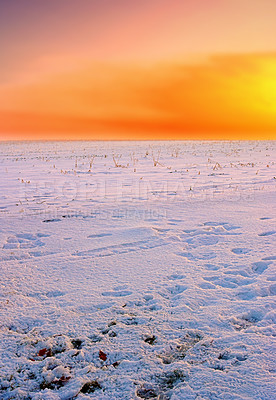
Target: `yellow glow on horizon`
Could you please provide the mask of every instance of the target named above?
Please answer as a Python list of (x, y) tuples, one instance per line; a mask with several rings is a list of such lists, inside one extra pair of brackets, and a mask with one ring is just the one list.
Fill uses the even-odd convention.
[(255, 138), (257, 132), (261, 138), (275, 139), (276, 125), (276, 54), (243, 54), (241, 55), (218, 55), (203, 59), (195, 64), (184, 62), (157, 63), (146, 67), (132, 64), (113, 64), (84, 62), (80, 68), (65, 68), (62, 74), (60, 68), (51, 74), (43, 74), (33, 82), (24, 82), (3, 87), (0, 96), (0, 126), (1, 138), (5, 140), (5, 133), (11, 136), (23, 131), (26, 138), (43, 137), (50, 133), (54, 135), (89, 138), (93, 139), (106, 138), (143, 138), (148, 135), (152, 138), (187, 138), (191, 133), (211, 139), (218, 136), (230, 138), (241, 134), (245, 138)]

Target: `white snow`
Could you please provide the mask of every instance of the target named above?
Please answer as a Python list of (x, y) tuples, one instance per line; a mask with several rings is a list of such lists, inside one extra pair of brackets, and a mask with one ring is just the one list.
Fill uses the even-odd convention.
[(0, 399), (62, 400), (77, 399), (115, 400), (120, 399), (222, 400), (250, 399), (263, 400), (276, 398), (275, 374), (276, 216), (275, 208), (276, 154), (275, 142), (4, 142), (0, 144), (0, 246), (1, 250), (0, 309), (1, 360), (0, 365)]

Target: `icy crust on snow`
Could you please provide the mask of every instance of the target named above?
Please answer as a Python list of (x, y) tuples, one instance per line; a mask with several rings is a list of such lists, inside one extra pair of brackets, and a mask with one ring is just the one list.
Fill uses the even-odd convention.
[(92, 399), (103, 400), (120, 399), (223, 400), (250, 399), (263, 400), (276, 398), (275, 379), (275, 306), (276, 284), (275, 271), (276, 253), (275, 176), (275, 142), (141, 142), (137, 143), (87, 142), (56, 142), (10, 143), (0, 144), (1, 191), (0, 200), (0, 246), (1, 250), (0, 333), (1, 352), (0, 371), (0, 399), (47, 400)]

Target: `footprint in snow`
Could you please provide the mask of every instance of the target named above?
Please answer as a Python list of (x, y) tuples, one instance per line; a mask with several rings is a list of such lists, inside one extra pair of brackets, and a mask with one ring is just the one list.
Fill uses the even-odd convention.
[(242, 330), (249, 328), (251, 326), (256, 324), (261, 321), (263, 317), (262, 313), (258, 311), (252, 310), (240, 316), (234, 317), (234, 316), (230, 319), (230, 323), (233, 325), (234, 329), (239, 331)]
[(207, 234), (203, 234), (187, 239), (186, 242), (190, 245), (195, 248), (199, 246), (209, 246), (217, 244), (219, 241), (218, 237), (214, 236), (206, 235)]
[(210, 283), (224, 288), (232, 289), (236, 288), (238, 286), (236, 282), (231, 279), (224, 278), (216, 276), (211, 276), (207, 277), (203, 277), (204, 280), (208, 282), (212, 282)]
[(235, 230), (241, 228), (238, 226), (232, 225), (231, 223), (223, 222), (217, 222), (209, 221), (211, 222), (207, 222), (203, 223), (204, 226), (208, 226), (213, 228), (217, 227), (221, 227), (225, 229), (227, 231)]
[(185, 285), (178, 285), (180, 284), (173, 286), (167, 288), (168, 292), (173, 295), (177, 295), (184, 292), (188, 287)]
[(180, 280), (185, 278), (185, 276), (180, 273), (176, 273), (172, 274), (169, 276), (168, 277), (169, 280), (174, 280), (172, 281), (176, 280)]
[(275, 296), (276, 294), (276, 284), (273, 284), (269, 286), (262, 286), (259, 290), (258, 296), (260, 297), (264, 297)]
[(50, 291), (46, 293), (46, 295), (48, 298), (57, 297), (64, 296), (65, 294), (65, 293), (58, 290), (52, 290), (54, 291)]
[(273, 284), (269, 286), (269, 291), (271, 296), (275, 296), (276, 294), (276, 284)]
[(119, 286), (112, 288), (114, 289), (110, 291), (106, 291), (102, 293), (102, 296), (115, 297), (121, 297), (128, 296), (132, 294), (132, 291), (128, 290), (126, 285), (121, 285), (123, 286)]
[(54, 222), (59, 222), (62, 220), (58, 218), (54, 218), (56, 219), (46, 219), (41, 222), (47, 223)]
[(171, 364), (180, 360), (183, 360), (186, 356), (188, 351), (194, 347), (199, 342), (203, 339), (203, 335), (199, 332), (195, 331), (196, 332), (190, 332), (186, 333), (184, 337), (177, 339), (171, 341), (166, 348), (163, 349), (158, 356), (164, 364)]
[(202, 282), (197, 285), (200, 287), (200, 288), (205, 290), (206, 289), (216, 289), (216, 285), (213, 284), (213, 283), (205, 281)]
[(213, 259), (217, 257), (216, 253), (211, 251), (201, 252), (199, 251), (194, 254), (190, 252), (186, 252), (178, 253), (176, 254), (183, 257), (191, 261), (202, 260), (209, 260)]
[(232, 251), (232, 252), (237, 255), (241, 255), (246, 254), (250, 252), (250, 250), (245, 248), (234, 248), (230, 250)]
[(272, 262), (260, 261), (259, 261), (252, 264), (252, 271), (256, 274), (260, 275), (261, 274), (268, 268), (271, 263)]
[(29, 249), (37, 247), (41, 247), (45, 245), (45, 243), (40, 240), (41, 237), (45, 237), (49, 235), (39, 234), (41, 233), (35, 234), (29, 234), (25, 233), (23, 234), (17, 234), (13, 236), (9, 236), (6, 240), (6, 242), (3, 246), (3, 249)]
[(267, 261), (272, 261), (276, 260), (276, 256), (267, 256), (269, 257), (262, 258), (262, 260)]
[(207, 270), (211, 270), (216, 271), (220, 269), (220, 267), (216, 265), (208, 263), (206, 264), (205, 265), (205, 266)]
[(142, 302), (136, 305), (142, 306), (146, 311), (157, 311), (162, 309), (162, 305), (160, 303), (159, 305), (159, 300), (154, 298), (154, 296), (150, 294), (145, 294), (143, 297), (143, 302)]
[(276, 231), (265, 231), (267, 232), (263, 232), (257, 235), (262, 237), (265, 236), (270, 236), (275, 234), (276, 232)]
[(110, 291), (102, 292), (102, 296), (117, 297), (121, 297), (128, 296), (132, 294), (132, 292), (127, 290), (124, 290), (120, 291)]
[(258, 293), (255, 287), (253, 286), (249, 286), (245, 288), (241, 288), (236, 294), (236, 295), (239, 299), (247, 301), (255, 299), (258, 295)]
[(112, 236), (112, 234), (108, 233), (102, 233), (98, 234), (92, 234), (86, 237), (89, 238), (93, 239), (96, 238), (100, 238), (108, 236)]
[(168, 225), (177, 225), (183, 221), (181, 220), (175, 219), (171, 219), (169, 220), (168, 221)]

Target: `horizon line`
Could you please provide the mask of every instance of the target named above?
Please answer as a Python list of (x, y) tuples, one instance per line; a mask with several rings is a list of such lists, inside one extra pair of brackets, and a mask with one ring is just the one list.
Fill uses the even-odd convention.
[(23, 142), (194, 142), (192, 141), (199, 142), (272, 142), (276, 141), (276, 139), (12, 139), (8, 140), (4, 139), (0, 139), (0, 143)]

